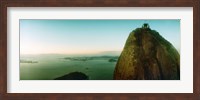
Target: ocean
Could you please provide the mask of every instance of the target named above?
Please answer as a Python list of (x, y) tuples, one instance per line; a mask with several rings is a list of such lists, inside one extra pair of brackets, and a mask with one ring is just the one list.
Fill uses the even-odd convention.
[(56, 55), (50, 54), (52, 55), (45, 54), (43, 55), (21, 55), (20, 58), (20, 80), (54, 80), (54, 79), (68, 74), (74, 72), (79, 72), (83, 73), (89, 77), (89, 80), (111, 80), (113, 79), (113, 75), (117, 60), (119, 56), (96, 55)]

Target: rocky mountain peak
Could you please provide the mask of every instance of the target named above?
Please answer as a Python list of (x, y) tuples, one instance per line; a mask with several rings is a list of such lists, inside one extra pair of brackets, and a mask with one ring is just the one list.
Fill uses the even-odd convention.
[(144, 23), (142, 27), (143, 28), (138, 28), (132, 31), (129, 36), (126, 42), (123, 50), (118, 60), (115, 70), (114, 75), (114, 79), (123, 80), (179, 80), (180, 78), (180, 56), (179, 54), (172, 44), (161, 36), (157, 31), (150, 29), (150, 27), (148, 23)]

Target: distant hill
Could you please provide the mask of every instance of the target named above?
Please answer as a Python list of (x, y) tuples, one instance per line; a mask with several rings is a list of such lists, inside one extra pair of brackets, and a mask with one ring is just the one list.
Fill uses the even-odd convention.
[(54, 79), (57, 80), (88, 80), (89, 78), (87, 75), (81, 72), (74, 72), (70, 73), (66, 75), (56, 78)]
[(114, 79), (121, 80), (179, 80), (180, 78), (180, 56), (178, 52), (171, 43), (162, 37), (157, 31), (153, 30), (151, 30), (148, 24), (144, 24), (142, 28), (138, 28), (132, 31), (129, 36), (127, 40), (123, 50), (118, 60), (115, 70), (114, 75)]

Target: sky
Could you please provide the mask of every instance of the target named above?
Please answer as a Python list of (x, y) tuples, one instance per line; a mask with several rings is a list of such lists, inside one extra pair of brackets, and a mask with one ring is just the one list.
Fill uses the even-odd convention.
[(55, 20), (21, 19), (20, 22), (20, 54), (93, 54), (101, 52), (110, 51), (122, 51), (125, 43), (131, 31), (139, 27), (142, 27), (143, 23), (148, 23), (151, 29), (157, 31), (175, 47), (179, 52), (180, 48), (180, 20)]

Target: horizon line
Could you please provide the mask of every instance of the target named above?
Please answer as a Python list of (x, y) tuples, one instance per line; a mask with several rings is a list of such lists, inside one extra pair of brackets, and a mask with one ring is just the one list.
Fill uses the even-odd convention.
[(38, 53), (26, 54), (20, 53), (20, 55), (51, 55), (49, 54), (56, 55), (64, 55), (62, 54), (67, 55), (75, 55), (88, 54), (99, 54), (109, 52), (117, 52), (121, 53), (122, 51), (123, 50), (119, 50), (117, 51), (104, 51), (92, 53)]

